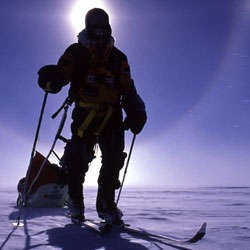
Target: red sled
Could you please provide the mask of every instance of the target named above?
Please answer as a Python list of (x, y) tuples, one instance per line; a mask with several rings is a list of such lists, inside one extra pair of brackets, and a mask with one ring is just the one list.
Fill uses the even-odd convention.
[[(55, 164), (50, 163), (41, 153), (37, 152), (36, 153), (31, 163), (29, 177), (27, 181), (27, 187), (26, 191), (29, 190), (26, 203), (28, 207), (64, 207), (65, 202), (68, 198), (68, 187), (67, 187), (65, 174), (62, 168)], [(25, 183), (27, 178), (23, 177), (19, 182), (17, 187), (18, 191), (17, 205), (19, 206), (23, 201)], [(37, 175), (42, 165), (43, 165), (42, 169), (37, 179), (33, 184), (33, 182)]]

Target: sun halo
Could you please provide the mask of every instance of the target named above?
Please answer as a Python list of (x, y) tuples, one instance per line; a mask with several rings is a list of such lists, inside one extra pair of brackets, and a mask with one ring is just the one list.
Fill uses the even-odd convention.
[(110, 17), (110, 11), (109, 7), (104, 1), (100, 0), (90, 0), (92, 1), (84, 0), (79, 0), (74, 3), (69, 16), (71, 24), (75, 32), (80, 32), (85, 26), (85, 16), (88, 11), (93, 8), (101, 8), (105, 10), (109, 15)]

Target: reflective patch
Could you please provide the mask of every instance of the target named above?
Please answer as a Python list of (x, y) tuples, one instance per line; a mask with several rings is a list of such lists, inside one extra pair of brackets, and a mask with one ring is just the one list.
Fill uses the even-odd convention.
[(108, 77), (108, 76), (104, 78), (104, 81), (107, 86), (108, 87), (112, 89), (115, 87), (115, 77), (110, 77), (112, 76)]
[(87, 74), (87, 80), (86, 78), (87, 83), (92, 84), (96, 84), (97, 82), (97, 77), (98, 76), (89, 74), (88, 76)]
[(87, 75), (86, 79), (86, 83), (89, 84), (97, 85), (100, 84), (104, 84), (109, 88), (113, 89), (115, 86), (116, 78), (113, 76), (106, 76), (102, 74), (97, 74), (99, 75), (94, 74), (91, 74)]

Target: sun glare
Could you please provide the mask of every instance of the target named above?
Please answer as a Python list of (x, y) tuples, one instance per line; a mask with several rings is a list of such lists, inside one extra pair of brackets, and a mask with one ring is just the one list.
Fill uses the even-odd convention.
[(104, 1), (100, 0), (79, 0), (75, 2), (71, 10), (70, 15), (70, 21), (75, 32), (80, 32), (85, 26), (85, 16), (88, 11), (89, 10), (93, 8), (101, 8), (105, 10), (109, 15), (110, 16), (111, 15), (110, 10), (108, 6)]

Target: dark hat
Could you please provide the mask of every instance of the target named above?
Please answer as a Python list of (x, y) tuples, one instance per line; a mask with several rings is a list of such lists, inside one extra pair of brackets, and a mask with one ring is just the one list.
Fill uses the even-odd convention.
[(107, 13), (102, 9), (98, 8), (95, 8), (88, 11), (85, 18), (85, 22), (86, 28), (90, 27), (94, 27), (103, 28), (109, 25), (109, 17)]
[(109, 17), (107, 13), (102, 9), (96, 8), (89, 10), (87, 14), (86, 15), (85, 20), (86, 30), (89, 38), (93, 40), (107, 40), (110, 38), (112, 31), (111, 27), (109, 23)]

